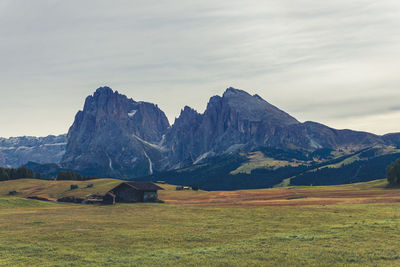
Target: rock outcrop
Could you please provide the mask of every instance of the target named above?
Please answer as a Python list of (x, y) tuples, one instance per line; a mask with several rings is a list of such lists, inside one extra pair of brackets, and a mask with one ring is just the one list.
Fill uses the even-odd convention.
[(145, 102), (137, 102), (106, 87), (101, 87), (91, 96), (87, 97), (83, 110), (77, 113), (75, 120), (68, 133), (68, 142), (65, 155), (61, 163), (64, 168), (78, 170), (87, 175), (100, 175), (104, 177), (122, 177), (147, 175), (160, 168), (162, 147), (159, 145), (163, 136), (169, 127), (169, 123), (165, 115), (156, 105)]
[(258, 147), (272, 147), (276, 148), (312, 150), (323, 148), (337, 149), (343, 147), (357, 150), (361, 148), (384, 143), (382, 138), (372, 134), (347, 130), (335, 130), (324, 125), (312, 122), (301, 123), (288, 114), (269, 103), (257, 95), (251, 95), (244, 91), (232, 88), (228, 88), (222, 96), (215, 96), (210, 99), (204, 114), (200, 114), (188, 107), (183, 110), (166, 136), (166, 141), (169, 152), (170, 168), (182, 167), (203, 161), (210, 157), (223, 154), (252, 151)]

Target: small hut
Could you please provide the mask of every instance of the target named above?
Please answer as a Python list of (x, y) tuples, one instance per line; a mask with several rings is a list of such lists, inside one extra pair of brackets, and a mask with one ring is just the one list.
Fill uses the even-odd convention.
[(158, 202), (158, 197), (157, 190), (165, 190), (151, 182), (124, 182), (109, 191), (104, 195), (103, 199), (103, 203), (113, 204), (117, 202), (129, 202), (127, 203), (136, 202)]

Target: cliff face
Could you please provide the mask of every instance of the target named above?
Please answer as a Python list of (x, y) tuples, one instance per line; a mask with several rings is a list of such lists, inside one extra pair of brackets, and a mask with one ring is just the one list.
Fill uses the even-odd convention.
[(167, 145), (170, 149), (170, 153), (171, 167), (181, 167), (190, 164), (200, 162), (208, 157), (224, 153), (231, 153), (243, 150), (248, 150), (255, 146), (264, 143), (265, 129), (272, 131), (276, 128), (299, 124), (297, 120), (267, 102), (257, 95), (252, 96), (244, 91), (232, 88), (228, 88), (222, 96), (215, 96), (210, 99), (204, 114), (199, 114), (193, 110), (187, 107), (183, 110), (171, 129), (167, 135)]
[(187, 166), (193, 163), (200, 152), (204, 150), (204, 145), (202, 141), (198, 139), (200, 134), (200, 127), (203, 121), (203, 116), (191, 108), (187, 106), (181, 111), (180, 116), (175, 121), (173, 125), (166, 134), (164, 144), (167, 149), (167, 159), (164, 166), (169, 169), (175, 169), (183, 166)]
[(15, 168), (23, 165), (30, 161), (34, 161), (40, 163), (59, 163), (65, 152), (66, 142), (66, 135), (55, 136), (51, 135), (46, 137), (36, 137), (26, 136), (22, 137), (0, 138), (0, 167), (10, 167)]
[[(251, 95), (242, 90), (228, 88), (223, 95), (211, 97), (204, 113), (200, 114), (186, 105), (171, 128), (164, 113), (154, 104), (143, 102), (137, 102), (106, 87), (101, 87), (92, 95), (87, 97), (83, 110), (77, 113), (73, 124), (68, 132), (66, 150), (61, 162), (61, 167), (79, 171), (86, 175), (96, 175), (104, 177), (135, 177), (148, 175), (154, 172), (180, 168), (203, 162), (215, 156), (250, 152), (262, 148), (273, 148), (312, 151), (323, 148), (336, 150), (344, 148), (348, 151), (354, 151), (377, 145), (400, 144), (398, 134), (378, 136), (369, 133), (346, 130), (336, 130), (314, 122), (301, 123), (288, 114), (269, 103), (257, 95)], [(64, 141), (54, 153), (43, 152), (39, 162), (58, 162), (65, 150), (65, 135)], [(5, 155), (4, 149), (0, 151), (0, 164), (7, 165), (10, 160), (10, 154)], [(36, 161), (34, 157), (29, 157), (28, 161)], [(21, 160), (18, 164), (26, 163)], [(55, 152), (59, 153), (57, 159)]]
[(232, 88), (228, 88), (222, 96), (215, 96), (211, 98), (204, 114), (199, 114), (190, 108), (186, 107), (167, 134), (166, 142), (169, 149), (170, 168), (182, 167), (203, 161), (207, 158), (217, 155), (251, 151), (259, 147), (269, 147), (289, 149), (313, 150), (323, 148), (337, 149), (343, 147), (357, 150), (364, 147), (386, 143), (381, 137), (372, 134), (347, 130), (335, 130), (324, 125), (312, 122), (301, 123), (288, 114), (267, 102), (257, 95), (252, 96), (244, 91)]
[(164, 113), (154, 104), (143, 102), (137, 102), (106, 87), (101, 87), (91, 96), (87, 97), (83, 110), (77, 113), (75, 120), (68, 133), (68, 142), (65, 155), (61, 161), (62, 167), (79, 170), (88, 174), (116, 177), (117, 176), (136, 176), (147, 175), (160, 168), (161, 156), (161, 148), (158, 144), (169, 127), (169, 123)]

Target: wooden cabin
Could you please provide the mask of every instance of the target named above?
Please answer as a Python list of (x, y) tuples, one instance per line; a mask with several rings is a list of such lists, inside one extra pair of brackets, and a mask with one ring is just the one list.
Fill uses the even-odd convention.
[(158, 196), (157, 191), (160, 190), (164, 190), (164, 189), (151, 182), (123, 182), (117, 186), (106, 193), (103, 198), (103, 203), (114, 204), (117, 202), (123, 202), (127, 203), (138, 202), (158, 202)]

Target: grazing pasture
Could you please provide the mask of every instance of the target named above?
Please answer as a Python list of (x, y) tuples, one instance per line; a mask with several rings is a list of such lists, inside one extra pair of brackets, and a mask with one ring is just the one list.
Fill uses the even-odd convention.
[[(227, 192), (175, 191), (173, 185), (162, 185), (167, 189), (159, 197), (168, 203), (147, 203), (104, 205), (85, 205), (26, 199), (20, 197), (30, 192), (27, 187), (12, 185), (8, 182), (0, 183), (0, 266), (177, 266), (181, 265), (198, 266), (381, 266), (400, 265), (400, 204), (396, 202), (400, 189), (385, 189), (385, 181), (381, 181), (343, 186), (321, 187), (294, 187), (279, 189), (251, 190)], [(65, 193), (70, 184), (50, 184), (57, 193), (52, 193), (35, 181), (28, 180), (24, 182), (35, 186), (34, 193), (56, 197)], [(92, 181), (93, 188), (80, 187), (75, 190), (95, 190), (114, 180)], [(15, 196), (6, 196), (11, 187), (20, 192)], [(327, 202), (332, 199), (338, 202)]]

